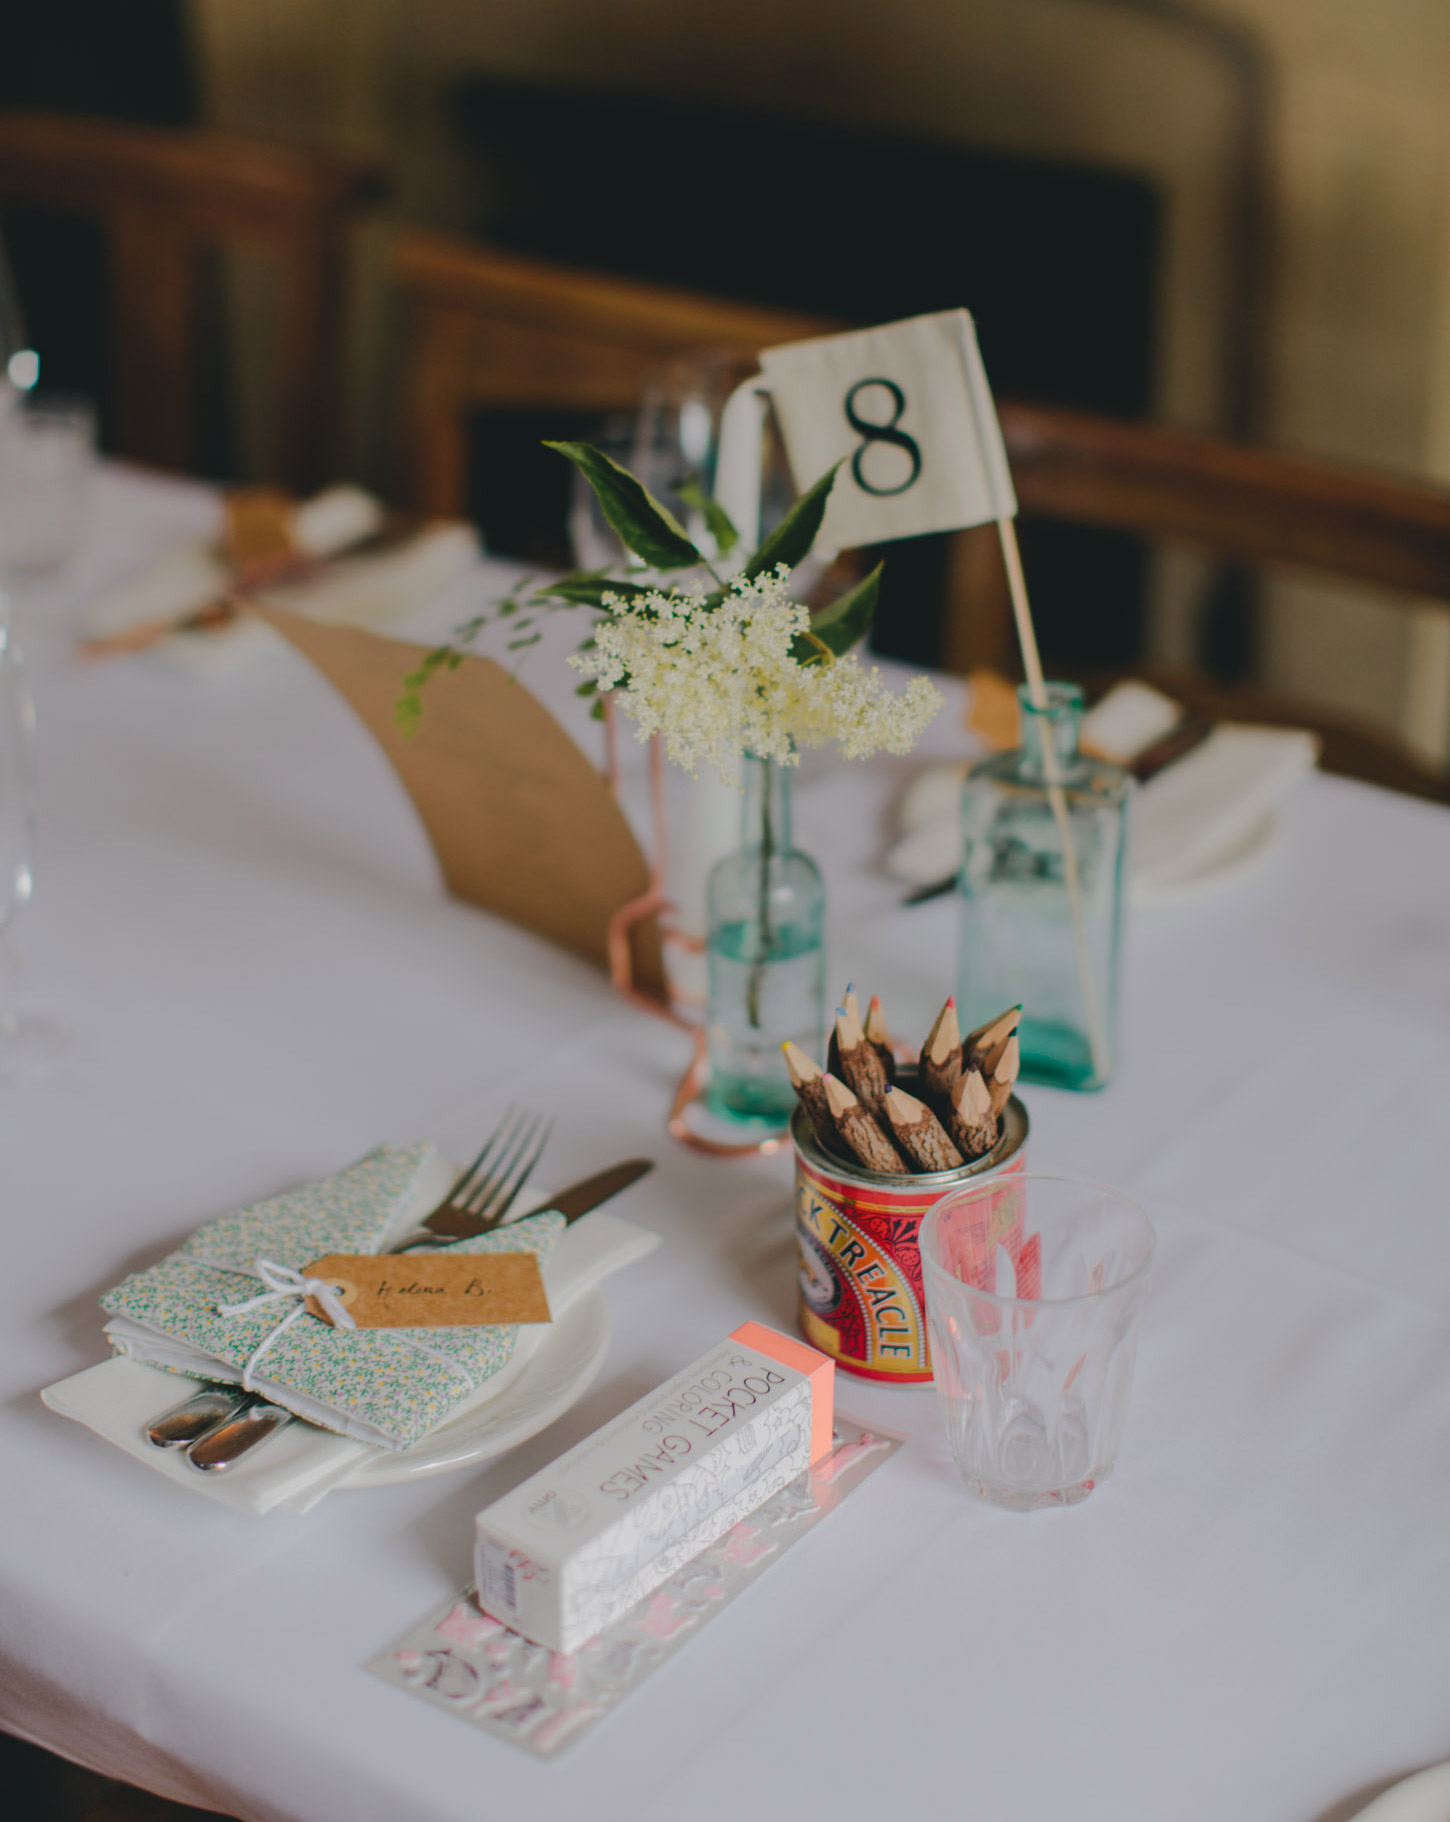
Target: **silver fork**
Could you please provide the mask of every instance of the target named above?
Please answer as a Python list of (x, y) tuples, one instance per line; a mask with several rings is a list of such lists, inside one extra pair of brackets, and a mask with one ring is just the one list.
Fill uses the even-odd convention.
[[(472, 1164), (460, 1176), (441, 1203), (418, 1224), (427, 1231), (391, 1250), (405, 1252), (434, 1238), (457, 1240), (483, 1234), (501, 1225), (531, 1175), (551, 1131), (553, 1119), (510, 1106)], [(492, 1157), (491, 1168), (483, 1168)]]
[[(427, 1231), (390, 1249), (398, 1254), (441, 1238), (446, 1243), (488, 1232), (502, 1224), (530, 1177), (552, 1128), (552, 1119), (510, 1105), (471, 1164), (458, 1177), (443, 1200), (418, 1224)], [(293, 1414), (256, 1393), (229, 1393), (220, 1389), (203, 1391), (158, 1416), (145, 1432), (155, 1447), (185, 1448), (189, 1462), (202, 1471), (219, 1471), (291, 1423)]]

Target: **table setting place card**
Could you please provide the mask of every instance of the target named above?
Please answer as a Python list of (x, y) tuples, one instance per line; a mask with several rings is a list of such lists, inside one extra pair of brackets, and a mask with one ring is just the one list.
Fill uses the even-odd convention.
[[(535, 1195), (536, 1212), (436, 1253), (392, 1253), (448, 1191), (459, 1174), (432, 1144), (380, 1146), (342, 1172), (209, 1221), (159, 1264), (124, 1280), (101, 1299), (114, 1358), (43, 1390), (48, 1407), (83, 1424), (153, 1469), (237, 1510), (307, 1509), (369, 1465), (393, 1459), (402, 1467), (439, 1428), (505, 1402), (549, 1338), (559, 1335), (606, 1276), (652, 1251), (658, 1237), (601, 1211), (574, 1225)], [(181, 1450), (154, 1447), (146, 1428), (196, 1388), (195, 1381), (247, 1387), (300, 1418), (219, 1473), (200, 1473)], [(535, 1429), (559, 1413), (558, 1398), (540, 1407)]]

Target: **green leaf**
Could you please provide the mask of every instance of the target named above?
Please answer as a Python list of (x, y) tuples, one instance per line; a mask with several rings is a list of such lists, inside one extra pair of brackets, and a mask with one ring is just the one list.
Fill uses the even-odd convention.
[(575, 687), (574, 694), (579, 697), (585, 697), (595, 694), (598, 688), (597, 680), (591, 677)]
[(810, 489), (797, 500), (786, 517), (762, 543), (745, 564), (742, 574), (748, 579), (774, 570), (781, 562), (794, 570), (810, 551), (818, 534), (838, 466), (838, 462)]
[(559, 441), (545, 443), (578, 466), (597, 496), (606, 519), (627, 546), (652, 567), (663, 570), (696, 566), (704, 559), (666, 508), (653, 498), (636, 478), (591, 444)]
[(544, 587), (539, 592), (568, 604), (602, 608), (604, 594), (610, 594), (626, 600), (640, 597), (655, 591), (643, 585), (615, 579), (601, 578), (565, 578), (558, 582)]
[(398, 697), (394, 704), (393, 711), (394, 722), (404, 739), (412, 739), (416, 734), (422, 721), (423, 705), (421, 696), (415, 692), (407, 692)]
[(675, 489), (686, 503), (703, 513), (709, 530), (715, 542), (718, 555), (724, 556), (734, 549), (739, 540), (739, 532), (725, 510), (715, 499), (706, 496), (698, 482), (690, 479)]
[(875, 615), (883, 564), (878, 564), (865, 578), (826, 607), (811, 623), (809, 634), (799, 635), (793, 643), (792, 655), (799, 664), (822, 657), (820, 647), (824, 645), (831, 654), (839, 656), (847, 652), (865, 636)]

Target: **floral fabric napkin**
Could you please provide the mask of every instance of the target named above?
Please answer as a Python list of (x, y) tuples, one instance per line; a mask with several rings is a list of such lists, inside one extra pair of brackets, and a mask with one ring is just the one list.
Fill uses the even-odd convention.
[[(299, 1271), (328, 1253), (384, 1252), (410, 1229), (418, 1179), (436, 1162), (434, 1146), (381, 1147), (334, 1176), (215, 1219), (157, 1266), (128, 1278), (100, 1300), (122, 1333), (124, 1352), (151, 1365), (236, 1383), (255, 1356), (252, 1382), (259, 1391), (312, 1423), (395, 1450), (416, 1442), (473, 1396), (513, 1357), (519, 1330), (506, 1326), (405, 1330), (336, 1328), (307, 1313), (288, 1323), (297, 1305), (289, 1298), (225, 1316), (220, 1307), (245, 1301), (263, 1289), (255, 1268), (259, 1258)], [(546, 1212), (455, 1246), (461, 1252), (529, 1251), (546, 1256), (566, 1229), (562, 1215)]]

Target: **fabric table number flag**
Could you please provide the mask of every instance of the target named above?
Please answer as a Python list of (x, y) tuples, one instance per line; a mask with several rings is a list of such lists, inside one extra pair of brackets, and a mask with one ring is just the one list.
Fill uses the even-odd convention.
[(1016, 514), (1016, 501), (997, 417), (970, 313), (959, 308), (873, 328), (791, 343), (763, 351), (759, 359), (797, 485), (804, 489), (839, 462), (819, 541), (821, 550), (838, 550), (1009, 519)]

